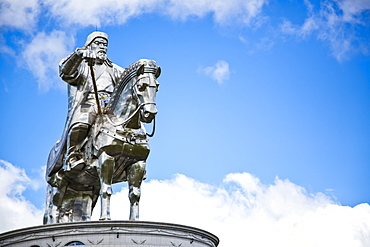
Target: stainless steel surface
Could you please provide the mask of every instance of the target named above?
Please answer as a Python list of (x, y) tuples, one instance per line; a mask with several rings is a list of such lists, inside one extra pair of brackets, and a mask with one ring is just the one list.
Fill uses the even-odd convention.
[[(140, 185), (146, 174), (146, 161), (150, 151), (147, 134), (143, 123), (152, 123), (157, 113), (155, 99), (159, 84), (156, 79), (160, 76), (160, 69), (153, 60), (145, 59), (139, 60), (124, 70), (110, 61), (107, 56), (108, 35), (100, 32), (93, 32), (87, 39), (85, 46), (78, 49), (60, 63), (60, 77), (68, 83), (69, 101), (67, 119), (63, 135), (50, 152), (47, 165), (46, 179), (48, 183), (47, 196), (47, 205), (44, 217), (44, 224), (80, 221), (88, 221), (99, 197), (101, 201), (101, 220), (110, 220), (110, 199), (112, 192), (112, 184), (124, 181), (128, 182), (129, 189), (130, 213), (129, 220), (139, 220)], [(101, 107), (101, 113), (97, 111), (97, 101)]]

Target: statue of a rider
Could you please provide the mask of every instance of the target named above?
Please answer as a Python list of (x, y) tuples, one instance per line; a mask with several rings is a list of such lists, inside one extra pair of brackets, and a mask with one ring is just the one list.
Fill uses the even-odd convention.
[(92, 125), (100, 108), (104, 109), (104, 106), (109, 102), (111, 93), (122, 74), (124, 69), (111, 62), (107, 57), (108, 37), (106, 33), (96, 31), (90, 34), (87, 38), (84, 47), (78, 48), (66, 58), (61, 61), (59, 69), (60, 76), (64, 81), (68, 83), (68, 116), (66, 126), (67, 135), (66, 138), (66, 153), (63, 165), (65, 171), (74, 170), (81, 170), (85, 165), (80, 149), (83, 145), (87, 136), (89, 129)]

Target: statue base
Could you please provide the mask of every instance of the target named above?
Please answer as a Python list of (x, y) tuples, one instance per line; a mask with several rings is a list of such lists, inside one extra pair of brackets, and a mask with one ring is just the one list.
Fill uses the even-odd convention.
[(0, 234), (0, 246), (27, 247), (51, 247), (74, 246), (78, 245), (93, 246), (93, 245), (106, 246), (136, 247), (141, 245), (151, 247), (214, 247), (218, 246), (219, 240), (216, 236), (206, 231), (197, 228), (175, 224), (143, 221), (90, 221), (88, 222), (77, 222), (53, 224), (30, 227), (11, 231)]

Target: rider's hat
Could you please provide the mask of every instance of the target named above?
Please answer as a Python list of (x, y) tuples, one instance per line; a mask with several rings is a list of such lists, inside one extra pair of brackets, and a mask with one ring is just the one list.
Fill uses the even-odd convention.
[(86, 47), (91, 44), (94, 39), (100, 37), (106, 39), (108, 42), (108, 34), (107, 34), (103, 32), (95, 31), (96, 32), (92, 32), (87, 38), (84, 46)]

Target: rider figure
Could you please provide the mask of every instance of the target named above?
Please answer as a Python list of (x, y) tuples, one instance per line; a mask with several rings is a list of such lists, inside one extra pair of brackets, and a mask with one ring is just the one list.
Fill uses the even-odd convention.
[(68, 116), (66, 126), (68, 133), (66, 140), (66, 153), (64, 163), (64, 169), (67, 170), (75, 169), (79, 170), (83, 168), (85, 164), (83, 158), (83, 154), (79, 151), (85, 142), (89, 129), (95, 120), (97, 112), (97, 107), (92, 76), (88, 62), (93, 62), (93, 67), (95, 76), (98, 98), (102, 110), (110, 100), (110, 96), (116, 84), (123, 73), (124, 69), (111, 62), (107, 57), (108, 35), (102, 32), (93, 32), (88, 36), (84, 47), (78, 48), (66, 58), (61, 61), (59, 68), (60, 76), (64, 81), (68, 83)]

